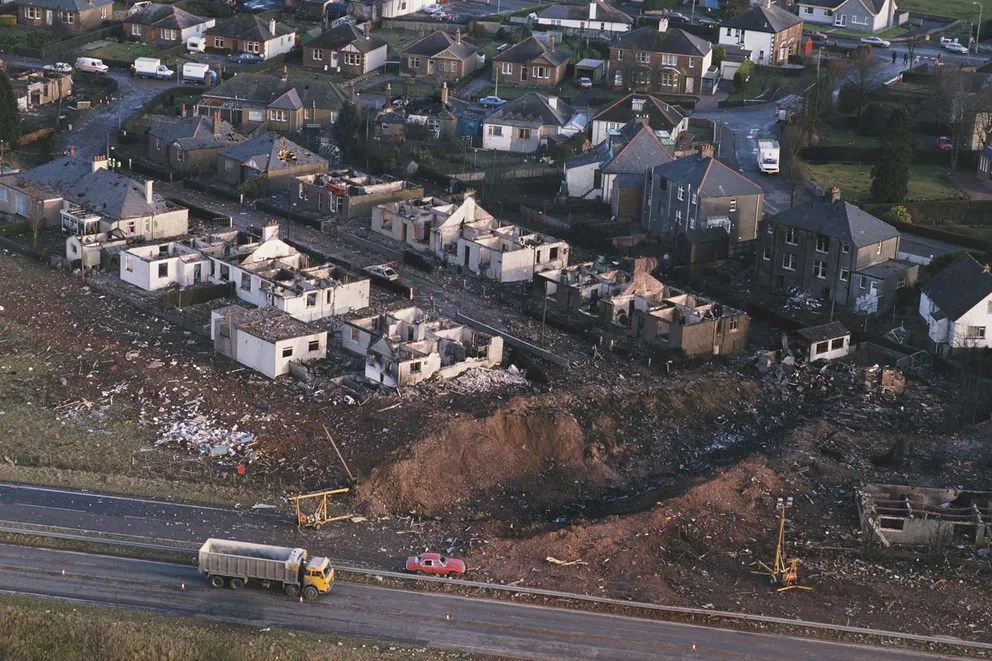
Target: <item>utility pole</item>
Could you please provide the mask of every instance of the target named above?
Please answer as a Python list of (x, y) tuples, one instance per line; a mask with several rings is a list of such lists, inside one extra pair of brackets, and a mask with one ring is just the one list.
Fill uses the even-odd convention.
[(978, 6), (979, 10), (978, 22), (976, 34), (975, 39), (975, 52), (977, 56), (979, 52), (980, 34), (982, 21), (982, 17), (983, 5), (979, 2), (973, 0), (972, 4)]
[(4, 153), (5, 144), (4, 140), (0, 139), (0, 176), (4, 175), (5, 169), (5, 151)]
[(118, 91), (118, 131), (120, 132), (122, 129), (122, 103), (120, 91)]

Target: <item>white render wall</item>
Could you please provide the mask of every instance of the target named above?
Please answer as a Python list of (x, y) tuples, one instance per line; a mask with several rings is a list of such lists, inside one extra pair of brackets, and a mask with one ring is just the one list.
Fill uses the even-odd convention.
[[(351, 311), (368, 307), (370, 294), (370, 280), (365, 279), (328, 288), (305, 291), (300, 295), (291, 297), (275, 296), (272, 303), (274, 307), (287, 313), (299, 320), (308, 322), (334, 315), (346, 314)], [(308, 305), (308, 297), (310, 293), (315, 294), (315, 303), (312, 307)]]
[(267, 60), (291, 51), (295, 44), (296, 36), (295, 32), (290, 33), (267, 41), (263, 43), (263, 57)]
[(433, 0), (384, 0), (381, 6), (381, 16), (384, 18), (392, 18), (419, 12), (427, 5), (434, 4)]
[(586, 165), (565, 169), (566, 183), (569, 197), (573, 197), (585, 199), (601, 199), (602, 195), (602, 188), (594, 188), (595, 176), (595, 172), (601, 167), (601, 163), (591, 163)]
[[(234, 327), (230, 327), (230, 339), (234, 352), (232, 359), (273, 379), (289, 372), (289, 365), (292, 360), (304, 363), (327, 357), (327, 331), (319, 331), (312, 334), (271, 342)], [(211, 312), (211, 336), (217, 348), (220, 328), (226, 321), (218, 312)], [(311, 341), (316, 341), (320, 344), (317, 350), (311, 351), (309, 345)], [(283, 351), (288, 348), (292, 349), (292, 356), (283, 356)]]
[[(989, 313), (989, 304), (992, 300), (992, 296), (988, 296), (957, 320), (941, 319), (936, 321), (930, 314), (931, 301), (924, 292), (920, 300), (919, 312), (928, 325), (928, 336), (935, 344), (947, 344), (953, 348), (987, 348), (992, 347), (992, 317)], [(985, 327), (985, 338), (968, 337), (968, 327)]]
[[(751, 51), (750, 59), (757, 64), (768, 64), (774, 61), (774, 54), (772, 50), (774, 34), (744, 30), (744, 37), (743, 48)], [(730, 28), (731, 35), (727, 35), (728, 28), (722, 26), (719, 30), (719, 43), (726, 45), (738, 45), (738, 28)]]
[(850, 347), (850, 336), (844, 336), (842, 346), (836, 349), (830, 349), (834, 339), (826, 340), (828, 346), (828, 350), (821, 353), (817, 353), (816, 347), (818, 343), (811, 343), (809, 350), (808, 360), (811, 362), (818, 360), (832, 360), (844, 357), (849, 353)]

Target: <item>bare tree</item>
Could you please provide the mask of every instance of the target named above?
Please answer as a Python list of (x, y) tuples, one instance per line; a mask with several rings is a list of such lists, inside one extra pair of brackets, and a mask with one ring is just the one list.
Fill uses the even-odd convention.
[(950, 166), (952, 170), (956, 168), (959, 152), (967, 146), (974, 131), (967, 126), (968, 107), (970, 92), (969, 80), (966, 74), (959, 70), (955, 70), (945, 66), (937, 68), (933, 89), (934, 105), (938, 113), (938, 119), (943, 118), (949, 126), (951, 147), (950, 153), (951, 159)]
[(869, 93), (878, 87), (883, 83), (884, 73), (882, 63), (874, 55), (870, 46), (861, 46), (856, 50), (847, 72), (847, 81), (853, 85), (857, 93), (857, 113), (859, 117), (867, 101)]
[(783, 129), (781, 143), (783, 155), (782, 159), (782, 176), (789, 186), (790, 196), (790, 206), (794, 206), (796, 197), (800, 189), (806, 185), (809, 179), (809, 171), (806, 163), (800, 155), (801, 151), (810, 144), (811, 135), (808, 128), (804, 126), (802, 120), (793, 124), (788, 125)]
[(37, 250), (40, 232), (44, 228), (46, 223), (43, 208), (40, 204), (36, 204), (29, 217), (27, 223), (32, 233), (33, 241), (33, 247)]

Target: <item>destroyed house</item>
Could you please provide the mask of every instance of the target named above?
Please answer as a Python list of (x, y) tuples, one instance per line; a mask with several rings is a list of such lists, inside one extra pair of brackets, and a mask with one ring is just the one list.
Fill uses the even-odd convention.
[(391, 312), (345, 322), (342, 328), (342, 347), (365, 358), (365, 375), (368, 381), (389, 387), (415, 385), (436, 375), (443, 379), (452, 378), (470, 369), (496, 367), (502, 362), (502, 338), (486, 335), (447, 319), (431, 319), (422, 309), (411, 307)]
[(565, 242), (544, 234), (533, 232), (516, 225), (504, 225), (478, 231), (471, 227), (461, 227), (454, 259), (467, 270), (500, 283), (530, 281), (537, 272), (562, 268), (568, 265), (569, 245)]
[(983, 546), (989, 543), (992, 523), (992, 492), (971, 491), (951, 488), (938, 488), (877, 484), (869, 484), (855, 491), (855, 501), (863, 532), (884, 546), (897, 545), (947, 546), (953, 544), (965, 544)]
[(746, 345), (749, 317), (746, 313), (694, 294), (681, 291), (663, 283), (650, 275), (650, 260), (634, 260), (632, 272), (621, 270), (618, 265), (601, 262), (586, 263), (537, 275), (535, 289), (538, 296), (543, 296), (548, 307), (567, 314), (579, 314), (596, 321), (601, 327), (654, 344), (663, 349), (679, 350), (688, 356), (731, 354), (741, 351)]
[(361, 309), (369, 305), (369, 279), (339, 266), (329, 264), (308, 266), (308, 257), (278, 238), (278, 226), (273, 220), (263, 228), (260, 237), (232, 230), (172, 242), (134, 246), (122, 252), (119, 271), (122, 280), (149, 291), (207, 283), (216, 284), (233, 283), (235, 293), (240, 299), (260, 307), (272, 307), (302, 321), (312, 321)]
[(415, 198), (421, 198), (424, 193), (423, 188), (408, 181), (396, 179), (388, 175), (377, 177), (351, 170), (337, 170), (326, 173), (296, 176), (298, 204), (305, 210), (314, 211), (321, 215), (332, 215), (338, 218), (372, 217), (375, 206)]
[(224, 149), (218, 153), (217, 172), (222, 182), (235, 187), (255, 177), (265, 177), (270, 188), (293, 190), (294, 182), (293, 177), (327, 171), (328, 165), (326, 159), (281, 136), (270, 134), (264, 134)]
[(17, 73), (11, 73), (9, 77), (19, 110), (24, 111), (33, 110), (37, 107), (49, 104), (72, 95), (73, 81), (71, 76), (54, 72), (31, 70)]
[(471, 194), (466, 193), (460, 202), (456, 203), (433, 197), (427, 197), (377, 205), (372, 214), (371, 227), (373, 231), (407, 244), (420, 251), (428, 251), (441, 258), (454, 254), (463, 227), (482, 232), (496, 226), (497, 222), (494, 217), (482, 208)]
[(294, 364), (302, 365), (308, 362), (325, 358), (327, 349), (327, 331), (313, 327), (283, 312), (270, 308), (248, 308), (232, 305), (213, 310), (211, 314), (211, 337), (216, 351), (273, 379), (291, 372)]

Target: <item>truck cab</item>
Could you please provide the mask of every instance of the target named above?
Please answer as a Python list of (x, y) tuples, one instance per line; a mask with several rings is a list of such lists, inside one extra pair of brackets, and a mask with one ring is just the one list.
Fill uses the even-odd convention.
[(315, 587), (319, 593), (325, 593), (329, 591), (334, 580), (335, 573), (328, 558), (324, 557), (315, 556), (308, 561), (303, 579), (304, 588), (309, 585)]

